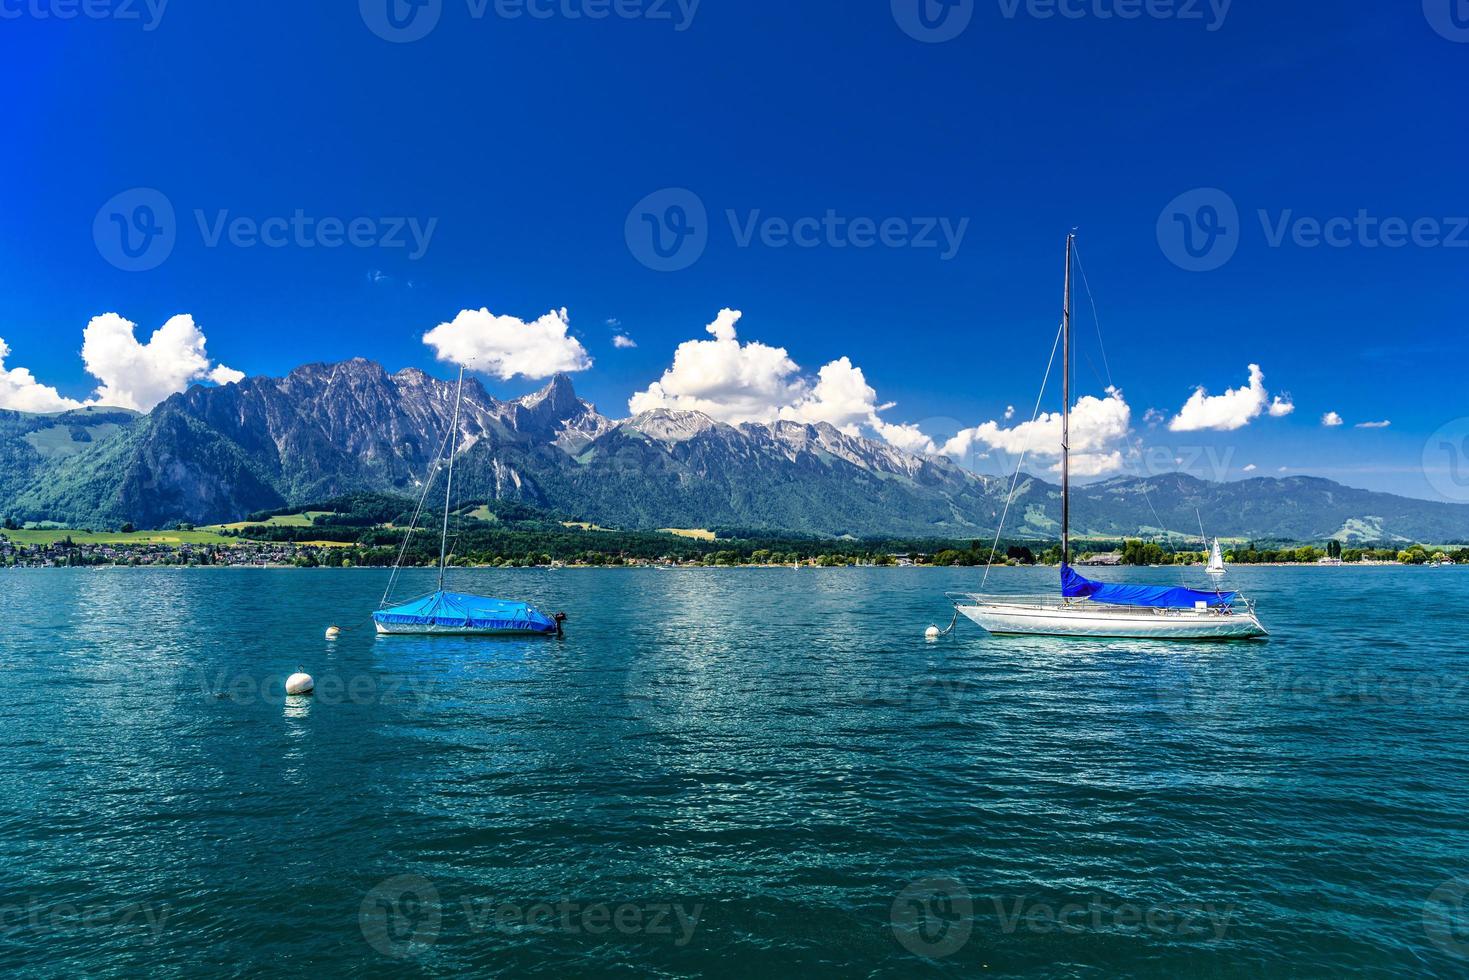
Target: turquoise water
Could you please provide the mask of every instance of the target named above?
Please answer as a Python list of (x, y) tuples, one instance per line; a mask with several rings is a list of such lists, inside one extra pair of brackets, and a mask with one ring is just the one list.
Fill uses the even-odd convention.
[[(362, 622), (386, 580), (380, 572), (217, 569), (11, 571), (0, 581), (0, 970), (45, 975), (439, 975), (452, 974), (818, 976), (1033, 974), (1068, 976), (1465, 975), (1469, 970), (1469, 654), (1461, 625), (1469, 594), (1465, 569), (1236, 569), (1229, 581), (1259, 598), (1270, 641), (1228, 645), (990, 638), (967, 622), (932, 644), (922, 629), (949, 622), (943, 591), (976, 584), (973, 570), (569, 570), (461, 572), (454, 587), (531, 600), (569, 615), (565, 640), (376, 638), (363, 629), (326, 643), (324, 626)], [(999, 569), (989, 584), (1022, 591), (1048, 588), (1054, 571)], [(299, 665), (317, 678), (315, 698), (285, 698), (280, 685)], [(1180, 571), (1152, 568), (1131, 577), (1173, 583)]]

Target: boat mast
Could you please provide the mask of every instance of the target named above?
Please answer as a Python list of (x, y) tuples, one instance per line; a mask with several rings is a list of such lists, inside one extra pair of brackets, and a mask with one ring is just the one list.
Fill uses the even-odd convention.
[(464, 369), (461, 365), (457, 386), (450, 437), (450, 451), (447, 474), (441, 542), (441, 554), (439, 566), (438, 591), (443, 592), (447, 554), (447, 535), (454, 463), (454, 458), (457, 451), (457, 435), (464, 376)]
[(1072, 290), (1072, 252), (1075, 233), (1068, 233), (1066, 245), (1065, 280), (1063, 306), (1063, 401), (1062, 424), (1062, 491), (1063, 566), (1069, 565), (1069, 504), (1070, 482), (1069, 453), (1070, 362)]

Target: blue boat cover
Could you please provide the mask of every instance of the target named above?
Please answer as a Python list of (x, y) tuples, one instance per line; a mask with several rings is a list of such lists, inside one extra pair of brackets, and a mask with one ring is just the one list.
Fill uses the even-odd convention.
[(1087, 598), (1095, 602), (1106, 604), (1166, 608), (1195, 608), (1197, 602), (1205, 602), (1210, 606), (1223, 606), (1231, 604), (1238, 596), (1238, 592), (1206, 592), (1183, 587), (1163, 587), (1097, 583), (1084, 578), (1067, 565), (1063, 565), (1061, 570), (1062, 594), (1064, 598)]
[(391, 625), (439, 626), (449, 628), (466, 628), (512, 632), (556, 633), (556, 621), (526, 603), (502, 600), (472, 595), (440, 591), (402, 605), (381, 610), (372, 614), (375, 621)]

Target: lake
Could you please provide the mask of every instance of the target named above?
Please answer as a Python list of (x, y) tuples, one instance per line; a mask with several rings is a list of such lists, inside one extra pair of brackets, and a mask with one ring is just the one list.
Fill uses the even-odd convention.
[[(895, 976), (900, 975), (1218, 976), (1469, 973), (1469, 650), (1464, 629), (1469, 570), (1353, 568), (1233, 568), (1228, 582), (1257, 598), (1270, 640), (1228, 645), (990, 637), (966, 621), (935, 643), (922, 633), (951, 619), (944, 591), (978, 586), (978, 569), (479, 570), (454, 573), (450, 585), (568, 612), (565, 639), (380, 638), (363, 626), (387, 579), (379, 570), (65, 569), (0, 572), (0, 971), (41, 975), (521, 975)], [(996, 569), (990, 589), (1048, 591), (1055, 569)], [(1103, 579), (1198, 584), (1197, 569), (1100, 570)], [(286, 698), (282, 682), (300, 667), (316, 677), (315, 697)], [(432, 589), (432, 574), (411, 572), (401, 595)], [(354, 627), (333, 643), (322, 638), (328, 623)]]

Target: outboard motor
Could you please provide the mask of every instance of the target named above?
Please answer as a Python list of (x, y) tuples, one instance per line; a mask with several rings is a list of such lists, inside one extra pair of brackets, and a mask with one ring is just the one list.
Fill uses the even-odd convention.
[(564, 634), (562, 625), (567, 618), (565, 612), (558, 612), (553, 615), (556, 627), (556, 635), (563, 638)]

